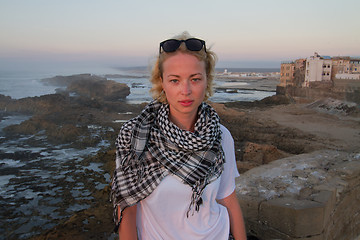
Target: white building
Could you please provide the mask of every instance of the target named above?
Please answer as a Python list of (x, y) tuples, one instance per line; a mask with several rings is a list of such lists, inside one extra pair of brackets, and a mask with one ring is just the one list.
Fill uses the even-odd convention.
[(305, 80), (303, 86), (305, 87), (309, 87), (311, 82), (322, 81), (330, 82), (331, 81), (331, 77), (332, 61), (331, 57), (325, 56), (321, 56), (317, 53), (315, 51), (314, 55), (309, 58), (306, 59)]
[(343, 73), (342, 73), (339, 73), (335, 75), (335, 78), (338, 79), (343, 79), (356, 80), (360, 80), (360, 74)]

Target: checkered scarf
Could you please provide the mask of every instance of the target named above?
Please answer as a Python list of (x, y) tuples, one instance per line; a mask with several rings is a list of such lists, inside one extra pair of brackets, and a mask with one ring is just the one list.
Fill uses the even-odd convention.
[(224, 154), (221, 145), (221, 134), (219, 118), (214, 109), (206, 103), (202, 103), (199, 108), (198, 114), (198, 118), (195, 124), (194, 132), (190, 132), (179, 128), (168, 119), (169, 113), (169, 105), (153, 101), (146, 107), (139, 116), (130, 120), (122, 126), (118, 137), (116, 141), (116, 167), (112, 181), (112, 191), (111, 196), (114, 206), (114, 220), (116, 224), (115, 232), (120, 224), (117, 214), (117, 207), (120, 207), (121, 213), (126, 207), (134, 205), (151, 194), (165, 176), (172, 174), (180, 178), (183, 183), (189, 185), (192, 189), (192, 197), (189, 199), (190, 205), (187, 213), (194, 210), (198, 211), (202, 201), (201, 196), (207, 184), (218, 178), (222, 174), (224, 159)]

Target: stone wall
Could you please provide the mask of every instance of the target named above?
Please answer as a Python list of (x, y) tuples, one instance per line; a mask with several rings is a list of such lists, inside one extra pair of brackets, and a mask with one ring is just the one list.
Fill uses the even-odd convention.
[(350, 153), (328, 150), (323, 150), (307, 154), (298, 155), (278, 160), (250, 170), (243, 174), (237, 179), (236, 190), (243, 212), (248, 234), (262, 240), (275, 239), (294, 240), (320, 240), (324, 239), (331, 240), (349, 240), (358, 239), (360, 233), (360, 153)]
[(351, 92), (341, 91), (334, 91), (337, 89), (323, 88), (306, 88), (291, 86), (283, 87), (278, 85), (276, 89), (276, 94), (279, 95), (283, 95), (301, 98), (303, 98), (311, 101), (323, 98), (332, 98), (341, 100), (354, 102), (360, 104), (359, 90), (355, 90)]

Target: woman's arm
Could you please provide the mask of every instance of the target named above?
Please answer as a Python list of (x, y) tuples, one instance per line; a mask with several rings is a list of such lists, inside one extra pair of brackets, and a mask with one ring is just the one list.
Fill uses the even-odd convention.
[(230, 230), (233, 236), (236, 240), (245, 240), (247, 239), (246, 235), (245, 226), (242, 213), (236, 194), (235, 190), (234, 192), (227, 197), (218, 201), (219, 203), (227, 208), (229, 214), (230, 222)]
[[(133, 205), (135, 206), (128, 207), (123, 211), (123, 215), (120, 226), (119, 227), (119, 239), (122, 240), (137, 240), (136, 220), (137, 205)], [(120, 219), (120, 209), (118, 206), (118, 215)]]

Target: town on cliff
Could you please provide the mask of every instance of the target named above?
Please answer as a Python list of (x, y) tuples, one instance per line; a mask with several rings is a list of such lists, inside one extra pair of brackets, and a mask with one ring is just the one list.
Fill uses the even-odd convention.
[(327, 56), (322, 56), (315, 52), (313, 56), (305, 59), (297, 59), (293, 61), (281, 63), (280, 78), (280, 83), (277, 87), (277, 94), (288, 94), (294, 96), (304, 96), (311, 99), (311, 94), (320, 97), (332, 97), (359, 103), (360, 101), (360, 57), (340, 56), (333, 57)]

